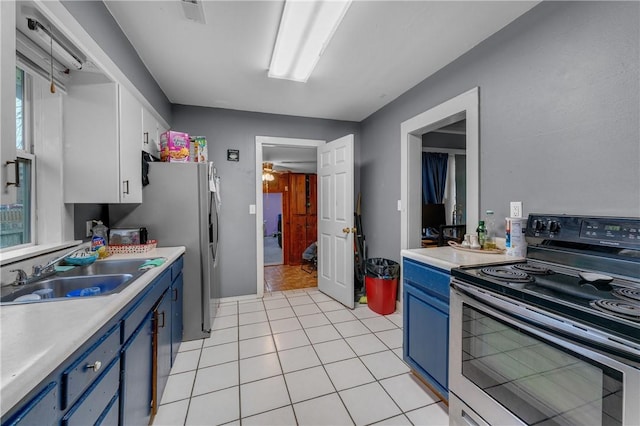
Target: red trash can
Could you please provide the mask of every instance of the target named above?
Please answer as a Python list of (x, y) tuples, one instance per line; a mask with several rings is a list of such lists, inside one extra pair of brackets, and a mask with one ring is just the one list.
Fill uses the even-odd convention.
[(367, 302), (370, 309), (379, 314), (386, 315), (393, 313), (396, 307), (397, 287), (398, 279), (392, 279), (374, 278), (366, 275), (365, 279)]
[(375, 258), (367, 260), (367, 271), (365, 279), (365, 283), (367, 302), (370, 309), (379, 314), (386, 315), (393, 313), (396, 307), (396, 302), (399, 272), (399, 264), (391, 260), (379, 258)]

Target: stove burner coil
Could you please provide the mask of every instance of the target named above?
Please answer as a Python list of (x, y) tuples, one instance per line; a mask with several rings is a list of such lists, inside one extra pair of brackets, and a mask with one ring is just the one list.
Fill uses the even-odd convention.
[(634, 321), (640, 321), (640, 305), (636, 304), (628, 303), (624, 301), (607, 299), (603, 299), (601, 300), (590, 301), (590, 305), (605, 312)]
[(530, 274), (537, 275), (549, 275), (554, 273), (553, 270), (539, 266), (533, 265), (526, 263), (517, 264), (513, 265), (514, 268)]
[(614, 295), (626, 300), (637, 303), (640, 303), (640, 289), (634, 289), (625, 287), (617, 288), (613, 291)]
[(524, 272), (516, 271), (507, 269), (491, 267), (485, 267), (480, 270), (480, 272), (486, 275), (497, 279), (502, 281), (513, 282), (533, 282), (535, 279), (528, 274)]

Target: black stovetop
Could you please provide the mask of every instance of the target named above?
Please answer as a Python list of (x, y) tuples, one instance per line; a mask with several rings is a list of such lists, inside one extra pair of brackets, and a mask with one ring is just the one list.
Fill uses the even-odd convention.
[[(552, 265), (529, 259), (529, 261), (500, 265), (454, 268), (451, 272), (452, 276), (469, 283), (514, 298), (557, 314), (584, 322), (631, 340), (640, 343), (640, 281), (636, 281), (611, 277), (612, 281), (600, 280), (589, 282), (579, 276), (580, 271), (557, 265)], [(621, 312), (612, 312), (604, 310), (611, 304), (617, 305)]]

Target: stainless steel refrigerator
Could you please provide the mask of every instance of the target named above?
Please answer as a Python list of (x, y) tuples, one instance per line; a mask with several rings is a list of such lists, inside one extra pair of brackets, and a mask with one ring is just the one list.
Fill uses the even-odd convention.
[(185, 246), (183, 277), (184, 281), (183, 311), (184, 315), (184, 326), (183, 341), (193, 340), (210, 336), (212, 319), (215, 315), (219, 298), (218, 249), (218, 236), (219, 188), (212, 163), (178, 163), (150, 162), (148, 173), (149, 184), (143, 188), (143, 203), (138, 205), (109, 205), (109, 220), (112, 227), (126, 228), (143, 226), (147, 228), (149, 239), (158, 240), (158, 247), (169, 246)]

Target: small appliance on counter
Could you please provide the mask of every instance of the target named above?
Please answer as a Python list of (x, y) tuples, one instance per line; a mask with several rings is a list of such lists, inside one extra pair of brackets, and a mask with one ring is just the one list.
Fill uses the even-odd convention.
[(640, 218), (629, 218), (532, 214), (528, 219), (526, 230), (527, 249), (525, 262), (513, 262), (499, 265), (453, 268), (450, 296), (449, 387), (451, 424), (549, 424), (640, 425), (640, 276)]
[(146, 244), (148, 240), (148, 233), (146, 227), (140, 227), (136, 228), (114, 228), (110, 229), (109, 234), (109, 245), (137, 245)]

